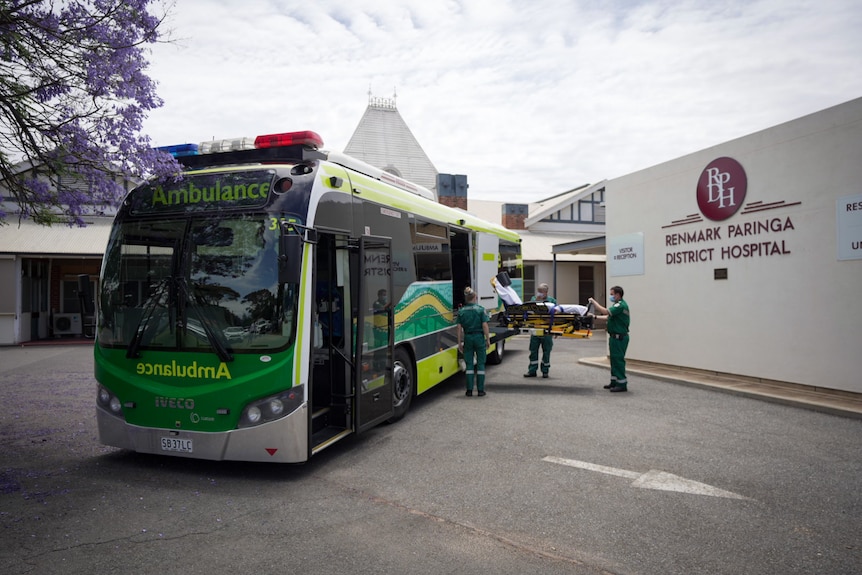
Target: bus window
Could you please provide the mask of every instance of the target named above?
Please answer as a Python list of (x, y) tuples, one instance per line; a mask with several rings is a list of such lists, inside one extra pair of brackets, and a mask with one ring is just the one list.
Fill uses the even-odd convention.
[(439, 224), (422, 221), (418, 219), (414, 223), (412, 238), (414, 256), (416, 268), (416, 276), (419, 281), (444, 281), (452, 279), (452, 273), (448, 235), (446, 226)]
[(112, 279), (103, 283), (100, 343), (109, 346), (142, 348), (211, 350), (220, 347), (235, 351), (254, 351), (283, 348), (294, 340), (297, 290), (292, 286), (279, 284), (277, 264), (279, 230), (270, 230), (264, 215), (215, 215), (150, 222), (127, 222), (117, 227), (107, 248), (105, 277)]

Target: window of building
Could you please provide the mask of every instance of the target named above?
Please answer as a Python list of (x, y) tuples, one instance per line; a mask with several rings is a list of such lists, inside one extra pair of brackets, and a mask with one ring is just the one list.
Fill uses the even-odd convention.
[(530, 265), (523, 265), (524, 281), (524, 299), (528, 300), (533, 296), (530, 294), (535, 294), (537, 285), (536, 280), (536, 266)]
[(562, 208), (546, 217), (543, 221), (580, 223), (592, 223), (601, 224), (605, 223), (604, 193), (604, 189), (600, 189), (589, 196)]
[(578, 266), (578, 301), (586, 301), (588, 297), (595, 297), (594, 266)]
[(583, 202), (579, 202), (579, 219), (582, 221), (593, 221), (593, 202)]
[[(68, 275), (62, 282), (61, 288), (62, 294), (61, 313), (85, 313), (82, 309), (82, 304), (79, 292), (79, 281), (77, 277), (72, 280)], [(95, 291), (95, 279), (90, 277), (90, 294), (91, 298)]]
[(605, 206), (597, 204), (594, 211), (594, 221), (597, 223), (606, 223), (605, 214)]
[(48, 287), (49, 283), (48, 272), (48, 260), (24, 259), (22, 262), (22, 312), (35, 312), (48, 309)]

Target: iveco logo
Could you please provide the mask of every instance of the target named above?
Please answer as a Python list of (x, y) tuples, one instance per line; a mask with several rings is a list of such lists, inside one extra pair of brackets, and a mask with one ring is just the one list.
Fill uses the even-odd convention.
[(189, 410), (194, 409), (195, 404), (193, 399), (176, 398), (156, 397), (155, 400), (155, 407), (160, 408), (183, 409), (187, 409)]

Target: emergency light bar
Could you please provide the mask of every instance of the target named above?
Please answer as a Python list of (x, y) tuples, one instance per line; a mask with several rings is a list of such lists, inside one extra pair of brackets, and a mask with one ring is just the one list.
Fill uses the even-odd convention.
[(299, 145), (314, 149), (323, 148), (322, 138), (316, 133), (312, 131), (300, 131), (284, 133), (264, 135), (253, 137), (244, 137), (203, 142), (198, 145), (189, 143), (177, 145), (158, 147), (157, 149), (171, 154), (175, 158), (183, 158), (191, 156), (222, 153), (234, 151), (246, 150), (279, 148)]
[(189, 168), (200, 168), (238, 164), (287, 162), (304, 162), (316, 160), (327, 160), (414, 194), (436, 202), (437, 198), (434, 192), (364, 162), (341, 153), (321, 151), (323, 140), (318, 134), (312, 131), (292, 132), (262, 135), (253, 138), (244, 137), (204, 142), (197, 144), (185, 144), (161, 147), (156, 149), (169, 153), (180, 163)]

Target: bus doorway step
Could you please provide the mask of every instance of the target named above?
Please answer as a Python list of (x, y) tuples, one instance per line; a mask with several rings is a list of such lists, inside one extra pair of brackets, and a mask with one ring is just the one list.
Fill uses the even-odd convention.
[(331, 426), (313, 434), (312, 439), (312, 455), (317, 453), (334, 444), (341, 439), (351, 434), (352, 430)]

